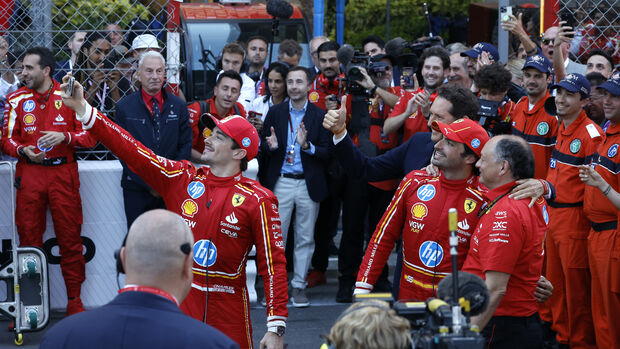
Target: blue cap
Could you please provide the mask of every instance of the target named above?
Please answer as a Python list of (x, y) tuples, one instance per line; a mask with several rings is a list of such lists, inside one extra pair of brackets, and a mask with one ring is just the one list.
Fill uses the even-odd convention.
[(527, 58), (522, 69), (523, 70), (530, 67), (536, 69), (541, 72), (551, 74), (553, 73), (552, 64), (547, 58), (541, 55), (535, 55), (527, 57)]
[(552, 86), (552, 89), (557, 89), (555, 88), (561, 87), (565, 89), (570, 92), (579, 92), (585, 96), (589, 98), (590, 90), (590, 84), (588, 80), (581, 74), (572, 73), (566, 75), (560, 82)]
[(489, 53), (495, 62), (499, 62), (499, 53), (496, 47), (490, 43), (482, 42), (483, 43), (478, 43), (471, 49), (467, 51), (461, 53), (461, 56), (465, 56), (477, 59), (482, 52), (485, 51)]
[(598, 86), (598, 88), (606, 90), (615, 96), (620, 96), (620, 72), (615, 72), (611, 77), (611, 78), (602, 84)]

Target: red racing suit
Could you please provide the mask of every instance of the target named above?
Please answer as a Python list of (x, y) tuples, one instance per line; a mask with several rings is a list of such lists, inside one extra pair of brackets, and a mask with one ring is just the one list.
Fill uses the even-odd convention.
[[(1, 145), (3, 153), (18, 158), (15, 178), (17, 189), (15, 218), (21, 246), (30, 246), (43, 247), (42, 239), (46, 226), (46, 211), (49, 204), (61, 257), (60, 264), (69, 299), (79, 297), (82, 283), (85, 278), (85, 263), (81, 238), (82, 210), (79, 188), (80, 184), (77, 164), (74, 158), (75, 147), (93, 147), (96, 142), (82, 128), (82, 124), (76, 121), (74, 111), (64, 105), (60, 96), (59, 84), (54, 80), (52, 89), (43, 94), (24, 87), (7, 96), (7, 105), (5, 109)], [(19, 150), (26, 146), (35, 145), (35, 153), (41, 152), (36, 148), (38, 139), (44, 135), (40, 131), (55, 131), (64, 133), (65, 141), (47, 151), (46, 159), (39, 163), (33, 163), (26, 157), (19, 156)]]
[[(332, 80), (329, 79), (321, 73), (315, 78), (308, 95), (308, 100), (320, 108), (326, 111), (326, 95), (337, 95), (339, 99), (345, 94), (345, 84), (341, 81), (346, 77), (342, 73)], [(350, 106), (351, 98), (348, 98), (348, 106)], [(346, 109), (350, 111), (350, 108)]]
[[(619, 211), (599, 189), (586, 185), (584, 195), (584, 211), (592, 226), (588, 236), (588, 258), (591, 276), (592, 292), (592, 315), (595, 331), (596, 343), (599, 348), (620, 348), (620, 321), (614, 320), (614, 314), (620, 313), (620, 236), (618, 227)], [(606, 139), (598, 148), (592, 158), (592, 166), (615, 191), (620, 191), (620, 157), (619, 153), (620, 139), (620, 123), (610, 125), (606, 132)]]
[(264, 281), (267, 304), (267, 326), (285, 326), (288, 299), (285, 261), (277, 199), (273, 193), (261, 186), (258, 182), (244, 177), (239, 173), (232, 177), (217, 177), (206, 167), (196, 168), (188, 161), (175, 161), (160, 157), (131, 137), (127, 132), (93, 109), (87, 113), (86, 127), (90, 133), (104, 144), (163, 197), (168, 210), (180, 214), (193, 231), (195, 242), (193, 248), (194, 264), (193, 268), (194, 278), (190, 292), (181, 305), (183, 312), (201, 321), (205, 315), (205, 301), (207, 305), (206, 322), (234, 340), (243, 348), (252, 348), (252, 331), (245, 270), (248, 255), (255, 244), (258, 269)]
[(357, 276), (356, 293), (365, 293), (370, 291), (381, 273), (385, 264), (396, 241), (402, 236), (403, 240), (403, 268), (400, 281), (399, 299), (408, 300), (424, 300), (435, 295), (436, 285), (452, 271), (449, 241), (448, 210), (456, 207), (458, 214), (458, 258), (459, 270), (462, 265), (468, 250), (471, 234), (478, 222), (477, 213), (484, 201), (478, 185), (478, 177), (472, 176), (464, 180), (447, 180), (442, 174), (438, 177), (431, 177), (424, 171), (412, 171), (402, 180), (391, 202), (380, 221), (369, 243)]
[[(212, 130), (205, 128), (202, 132), (202, 136), (199, 135), (199, 122), (201, 114), (201, 109), (199, 101), (188, 105), (189, 116), (189, 120), (192, 131), (193, 139), (192, 149), (194, 149), (201, 153), (204, 151), (205, 144), (204, 143), (204, 139), (210, 136)], [(239, 115), (247, 118), (246, 112), (242, 104), (238, 102), (235, 102), (234, 106), (228, 111), (226, 115), (220, 116), (217, 111), (214, 100), (215, 96), (206, 101), (208, 106), (206, 111), (218, 119), (222, 119), (231, 115)]]
[(532, 209), (528, 207), (530, 199), (515, 200), (508, 197), (508, 193), (516, 183), (512, 182), (494, 189), (485, 194), (485, 198), (489, 201), (488, 210), (482, 216), (472, 237), (469, 251), (462, 271), (470, 272), (484, 279), (486, 271), (494, 271), (511, 274), (504, 294), (493, 316), (527, 317), (537, 312), (538, 304), (534, 296), (536, 286), (542, 272), (543, 260), (543, 246), (549, 218), (544, 198), (539, 198)]
[(558, 132), (556, 144), (552, 153), (547, 177), (547, 181), (553, 185), (557, 193), (554, 201), (549, 203), (549, 233), (546, 243), (546, 276), (554, 286), (554, 292), (549, 300), (552, 312), (553, 326), (559, 342), (575, 348), (595, 348), (594, 332), (590, 302), (590, 274), (588, 266), (587, 237), (590, 230), (590, 224), (583, 211), (583, 197), (585, 184), (579, 179), (579, 166), (590, 163), (593, 154), (604, 139), (604, 135), (600, 127), (590, 120), (583, 111), (567, 128), (563, 121)]

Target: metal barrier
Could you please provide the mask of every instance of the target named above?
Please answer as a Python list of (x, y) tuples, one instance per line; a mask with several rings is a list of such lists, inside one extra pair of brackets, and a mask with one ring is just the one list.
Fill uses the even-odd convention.
[(570, 0), (559, 2), (559, 20), (564, 19), (568, 21), (576, 30), (576, 34), (571, 46), (571, 52), (580, 62), (585, 64), (590, 51), (597, 48), (602, 49), (611, 54), (616, 65), (620, 64), (620, 7), (617, 0)]

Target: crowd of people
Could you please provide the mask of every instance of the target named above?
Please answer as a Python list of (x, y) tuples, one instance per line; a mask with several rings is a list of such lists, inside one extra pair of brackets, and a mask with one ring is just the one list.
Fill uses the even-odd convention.
[[(107, 25), (106, 31), (76, 32), (69, 38), (70, 60), (58, 63), (49, 48), (34, 47), (17, 56), (0, 35), (0, 97), (4, 111), (1, 152), (18, 160), (15, 181), (17, 189), (16, 222), (21, 245), (42, 246), (46, 207), (50, 207), (61, 254), (61, 267), (67, 290), (67, 316), (84, 311), (79, 292), (86, 276), (80, 236), (82, 212), (75, 150), (101, 143), (117, 156), (124, 168), (121, 183), (128, 230), (127, 251), (137, 248), (134, 235), (145, 235), (145, 212), (164, 208), (178, 215), (167, 217), (162, 210), (150, 212), (154, 219), (183, 220), (193, 233), (192, 239), (180, 238), (194, 247), (174, 257), (181, 261), (193, 256), (193, 282), (177, 264), (184, 287), (167, 289), (163, 281), (131, 271), (135, 285), (164, 289), (183, 312), (218, 329), (242, 347), (253, 347), (245, 275), (248, 252), (256, 245), (258, 270), (264, 282), (267, 330), (260, 347), (282, 348), (289, 302), (300, 309), (312, 304), (305, 289), (325, 284), (329, 253), (338, 254), (338, 302), (351, 303), (356, 293), (391, 292), (399, 300), (423, 300), (436, 295), (437, 284), (451, 272), (448, 208), (458, 209), (458, 268), (484, 278), (490, 294), (489, 309), (471, 320), (493, 348), (511, 348), (517, 340), (527, 348), (554, 344), (579, 348), (620, 348), (620, 326), (611, 318), (620, 308), (619, 165), (620, 73), (616, 67), (618, 52), (605, 52), (605, 45), (587, 44), (590, 28), (573, 28), (562, 22), (545, 30), (541, 42), (530, 34), (520, 15), (512, 15), (501, 23), (518, 47), (507, 62), (500, 62), (498, 49), (490, 43), (441, 45), (441, 40), (428, 45), (418, 56), (419, 67), (404, 66), (402, 58), (385, 53), (386, 43), (376, 34), (363, 39), (362, 51), (369, 58), (355, 78), (342, 60), (341, 45), (324, 37), (313, 37), (309, 44), (313, 67), (298, 66), (303, 50), (294, 39), (280, 43), (277, 61), (265, 66), (270, 41), (260, 36), (226, 44), (220, 54), (217, 79), (210, 98), (190, 103), (166, 90), (166, 63), (155, 35), (139, 34), (127, 45), (117, 25)], [(401, 332), (409, 329), (380, 304), (360, 306), (364, 313), (382, 313)], [(389, 281), (386, 260), (396, 246), (398, 256), (394, 279)], [(245, 178), (241, 173), (255, 157), (258, 164), (258, 181)], [(327, 341), (341, 349), (342, 329), (335, 326)], [(333, 246), (340, 216), (343, 224), (339, 247)], [(571, 59), (571, 52), (584, 52), (584, 64)], [(407, 339), (393, 337), (395, 348), (408, 344)], [(293, 239), (290, 254), (284, 255), (289, 237)], [(122, 261), (131, 266), (129, 251)], [(61, 339), (49, 335), (50, 344)], [(287, 283), (287, 263), (292, 274)], [(73, 92), (67, 89), (74, 77)]]

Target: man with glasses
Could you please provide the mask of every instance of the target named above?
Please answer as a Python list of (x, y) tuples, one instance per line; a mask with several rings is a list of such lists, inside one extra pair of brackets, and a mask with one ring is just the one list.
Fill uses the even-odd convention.
[(541, 45), (542, 47), (542, 53), (548, 60), (553, 62), (553, 51), (559, 49), (561, 54), (566, 74), (576, 73), (582, 75), (586, 75), (586, 66), (571, 60), (568, 55), (570, 48), (570, 42), (554, 43), (559, 31), (559, 27), (554, 26), (547, 29), (542, 35)]
[[(149, 51), (142, 54), (138, 64), (137, 76), (141, 86), (139, 90), (121, 99), (116, 105), (115, 115), (117, 123), (139, 141), (152, 150), (159, 156), (175, 160), (189, 160), (192, 146), (192, 131), (190, 127), (188, 110), (185, 103), (175, 95), (163, 89), (165, 77), (165, 60), (159, 52)], [(145, 183), (141, 177), (129, 169), (126, 163), (122, 162), (123, 172), (121, 182), (128, 228), (139, 215), (149, 210), (166, 207), (160, 194)]]

